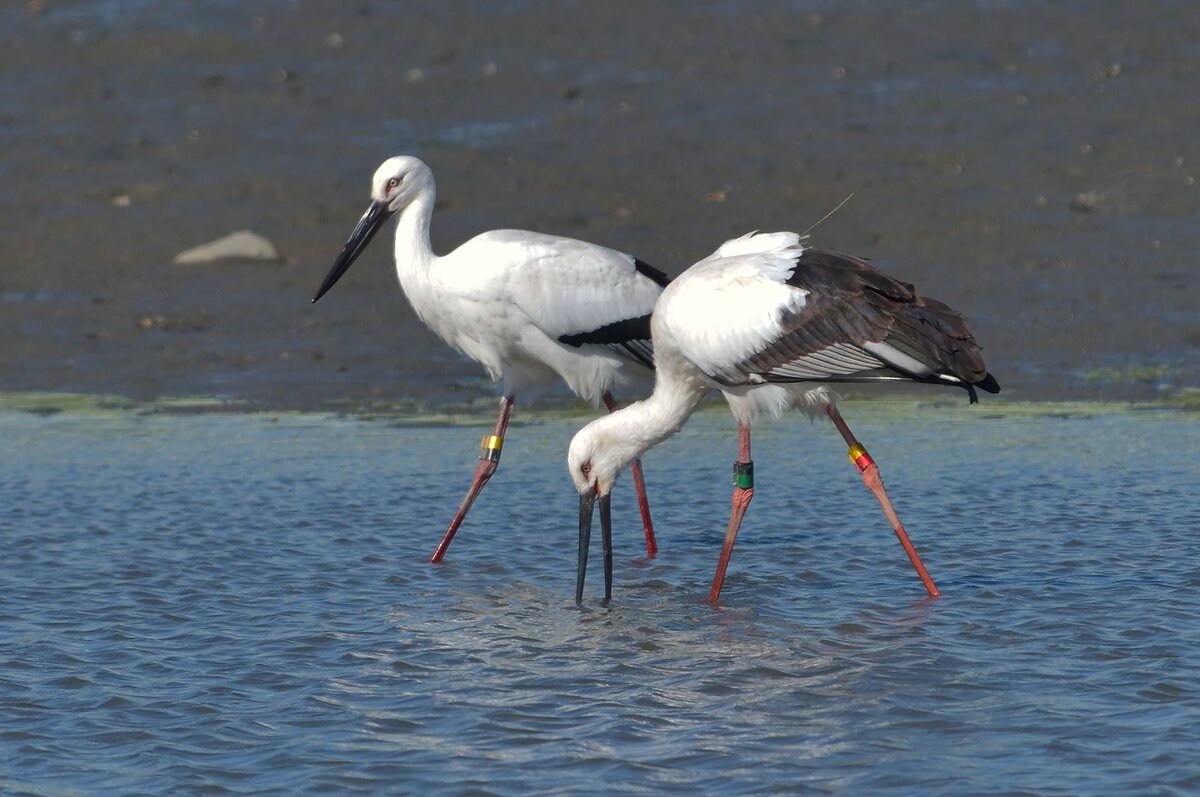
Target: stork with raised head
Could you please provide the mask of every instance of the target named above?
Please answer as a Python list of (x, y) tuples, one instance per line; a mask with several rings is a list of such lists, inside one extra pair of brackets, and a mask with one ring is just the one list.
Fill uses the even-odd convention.
[[(418, 317), (447, 344), (484, 367), (492, 379), (503, 384), (499, 416), (492, 434), (484, 437), (479, 462), (470, 487), (430, 561), (440, 561), (475, 500), (497, 468), (510, 415), (518, 393), (562, 379), (575, 394), (596, 406), (603, 400), (610, 412), (618, 410), (611, 389), (624, 381), (627, 365), (654, 368), (649, 329), (650, 313), (669, 278), (635, 257), (606, 247), (568, 238), (517, 230), (497, 230), (475, 236), (444, 257), (433, 253), (429, 233), (436, 192), (431, 168), (414, 156), (400, 156), (387, 159), (375, 172), (371, 184), (371, 202), (311, 301), (316, 302), (340, 279), (390, 218), (398, 217), (394, 250), (398, 281)], [(633, 472), (649, 556), (657, 550), (640, 463), (633, 461)]]
[(738, 423), (739, 441), (731, 514), (709, 597), (718, 600), (736, 536), (754, 492), (750, 439), (751, 421), (761, 413), (776, 415), (797, 404), (811, 415), (826, 413), (848, 443), (850, 458), (879, 502), (930, 596), (940, 595), (898, 518), (872, 459), (851, 432), (828, 389), (811, 383), (910, 381), (964, 388), (974, 404), (978, 389), (994, 393), (1001, 389), (984, 365), (980, 349), (962, 316), (941, 302), (919, 296), (910, 285), (889, 277), (858, 257), (805, 247), (796, 233), (751, 234), (729, 241), (671, 282), (658, 301), (651, 322), (656, 362), (656, 384), (651, 397), (587, 424), (571, 441), (567, 464), (580, 496), (580, 528), (576, 599), (582, 600), (594, 504), (599, 501), (604, 555), (606, 601), (611, 595), (611, 520), (608, 497), (619, 472), (646, 451), (679, 431), (710, 389), (722, 390)]

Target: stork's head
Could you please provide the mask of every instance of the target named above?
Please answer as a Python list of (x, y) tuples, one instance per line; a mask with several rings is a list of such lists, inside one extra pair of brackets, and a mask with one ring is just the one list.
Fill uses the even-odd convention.
[(578, 432), (571, 442), (568, 453), (568, 468), (577, 490), (581, 496), (590, 492), (594, 497), (608, 496), (620, 471), (638, 456), (636, 452), (630, 453), (625, 437), (615, 427), (615, 414), (592, 421)]
[(412, 156), (405, 155), (390, 158), (382, 163), (374, 173), (371, 184), (371, 197), (373, 202), (385, 205), (389, 214), (398, 212), (407, 206), (419, 195), (430, 194), (434, 191), (434, 180), (430, 168), (421, 160)]
[(566, 453), (566, 465), (571, 473), (571, 480), (575, 482), (575, 489), (583, 496), (590, 492), (594, 496), (607, 496), (612, 490), (613, 481), (617, 481), (617, 475), (620, 471), (620, 466), (613, 462), (610, 452), (612, 447), (606, 444), (606, 435), (601, 423), (607, 418), (601, 418), (583, 427), (571, 442), (571, 446)]
[(581, 603), (584, 584), (594, 505), (599, 501), (601, 524), (605, 552), (605, 601), (611, 597), (611, 531), (610, 494), (618, 473), (641, 453), (623, 431), (622, 416), (625, 411), (620, 411), (590, 423), (577, 433), (571, 442), (568, 453), (568, 466), (579, 496), (579, 542), (576, 601)]
[(371, 203), (359, 221), (312, 300), (316, 302), (333, 286), (350, 267), (387, 221), (395, 214), (402, 211), (419, 197), (424, 197), (431, 204), (435, 195), (435, 185), (432, 173), (428, 166), (419, 159), (412, 156), (397, 156), (388, 159), (376, 170), (371, 183)]

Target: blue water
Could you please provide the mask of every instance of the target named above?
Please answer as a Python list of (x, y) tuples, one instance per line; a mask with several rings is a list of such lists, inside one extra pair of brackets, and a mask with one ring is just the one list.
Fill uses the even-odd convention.
[(1200, 510), (1196, 501), (1200, 424), (1194, 414), (1093, 405), (1021, 405), (993, 402), (968, 409), (903, 402), (847, 402), (844, 414), (877, 459), (901, 515), (945, 597), (929, 601), (830, 426), (791, 418), (756, 431), (757, 488), (718, 608), (704, 603), (726, 516), (735, 435), (726, 411), (706, 410), (644, 462), (663, 552), (647, 561), (627, 481), (614, 501), (617, 553), (615, 601), (602, 608), (597, 567), (582, 608), (573, 604), (576, 505), (563, 463), (566, 442), (585, 417), (517, 412), (500, 469), (440, 567), (424, 563), (468, 481), (483, 426), (306, 415), (180, 414), (114, 410), (0, 411), (0, 790), (2, 794), (443, 793), (518, 795), (531, 793), (1184, 794), (1200, 790)]

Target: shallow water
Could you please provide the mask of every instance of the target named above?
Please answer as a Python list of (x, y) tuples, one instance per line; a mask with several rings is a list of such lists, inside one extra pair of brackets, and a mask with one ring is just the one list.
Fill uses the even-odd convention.
[(0, 562), (0, 792), (7, 794), (425, 791), (479, 794), (769, 792), (1061, 794), (1184, 793), (1200, 787), (1195, 751), (1200, 740), (1200, 536), (1195, 491), (1200, 430), (1194, 414), (1094, 405), (939, 406), (909, 402), (849, 402), (844, 413), (879, 462), (902, 517), (945, 596), (929, 601), (830, 427), (793, 418), (760, 428), (756, 438), (757, 487), (719, 608), (704, 603), (727, 512), (733, 424), (719, 407), (704, 411), (676, 438), (645, 459), (662, 552), (648, 562), (627, 482), (614, 501), (617, 555), (615, 601), (602, 608), (595, 571), (582, 608), (573, 603), (576, 505), (563, 463), (566, 442), (584, 416), (517, 414), (502, 467), (440, 567), (424, 563), (469, 478), (481, 427), (307, 415), (179, 414), (118, 410), (0, 411), (3, 558)]

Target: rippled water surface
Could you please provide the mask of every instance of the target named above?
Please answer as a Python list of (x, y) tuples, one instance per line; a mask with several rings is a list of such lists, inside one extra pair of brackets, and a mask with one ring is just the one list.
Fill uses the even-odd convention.
[(563, 464), (566, 442), (585, 416), (518, 414), (500, 470), (440, 567), (424, 563), (469, 480), (481, 427), (305, 415), (184, 415), (130, 411), (0, 412), (0, 540), (0, 792), (7, 794), (227, 792), (673, 793), (1184, 794), (1200, 788), (1200, 519), (1196, 499), (1200, 427), (1194, 414), (1099, 406), (986, 404), (975, 407), (853, 401), (844, 411), (878, 461), (905, 523), (946, 596), (929, 602), (831, 427), (794, 418), (760, 428), (756, 441), (757, 487), (719, 608), (703, 603), (725, 522), (735, 435), (727, 413), (713, 407), (645, 460), (662, 552), (647, 561), (627, 481), (614, 502), (618, 556), (615, 600), (602, 608), (596, 572), (582, 608), (572, 601), (577, 507)]

